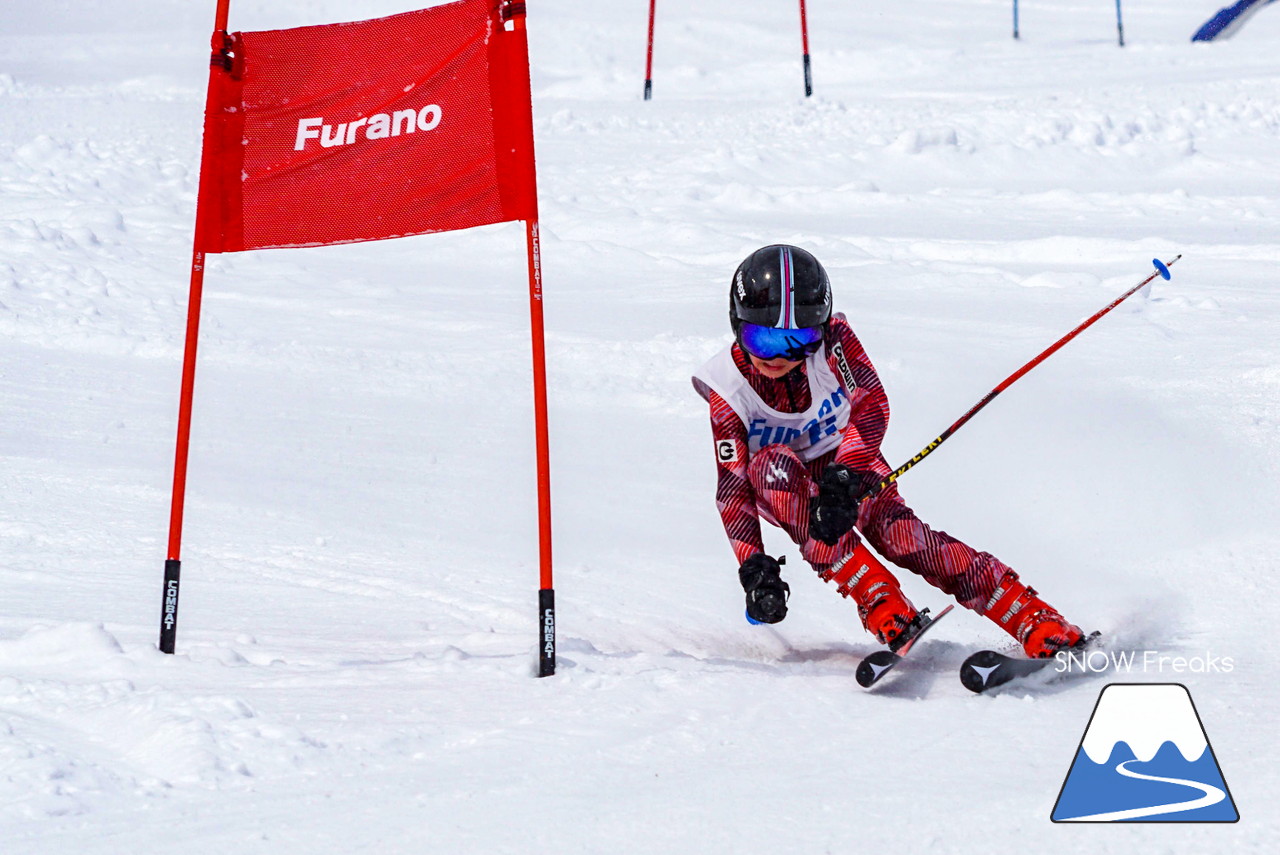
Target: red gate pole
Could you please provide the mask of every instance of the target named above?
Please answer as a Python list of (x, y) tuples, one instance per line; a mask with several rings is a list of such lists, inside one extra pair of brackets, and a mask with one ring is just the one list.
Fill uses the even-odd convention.
[(181, 540), (189, 446), (192, 405), (200, 309), (202, 295), (205, 254), (197, 249), (193, 254), (184, 359), (182, 375), (167, 556), (165, 563), (159, 649), (164, 653), (171, 654), (175, 652), (181, 560)]
[[(539, 677), (554, 675), (556, 667), (555, 611), (552, 560), (552, 535), (547, 387), (539, 220), (537, 198), (529, 66), (526, 45), (518, 101), (530, 109), (527, 127), (527, 139), (522, 142), (528, 147), (533, 191), (531, 205), (525, 220), (529, 285), (534, 407), (539, 548)], [(524, 3), (505, 0), (500, 6), (503, 21), (511, 21), (515, 31), (526, 30), (526, 7)]]
[(537, 495), (538, 501), (539, 557), (540, 577), (539, 600), (540, 630), (539, 677), (554, 675), (556, 666), (554, 589), (552, 559), (549, 444), (546, 365), (545, 354), (539, 224), (536, 217), (526, 222), (526, 237), (529, 268), (531, 329), (533, 364)]
[(803, 65), (805, 89), (806, 98), (812, 96), (812, 86), (810, 58), (807, 30), (807, 20), (805, 0), (800, 0), (800, 12), (802, 35)]
[(645, 84), (644, 89), (644, 100), (651, 100), (652, 86), (652, 65), (654, 34), (655, 11), (656, 0), (650, 0), (649, 9), (648, 38), (648, 43)]
[[(193, 248), (184, 357), (182, 374), (167, 555), (165, 560), (159, 650), (172, 655), (175, 651), (180, 580), (181, 543), (199, 324), (205, 265), (205, 252)], [(229, 73), (229, 42), (227, 27), (230, 0), (218, 0), (216, 7), (205, 114), (206, 120), (214, 106), (216, 75)], [(200, 184), (207, 187), (209, 163), (202, 153)], [(197, 221), (201, 215), (197, 209)]]

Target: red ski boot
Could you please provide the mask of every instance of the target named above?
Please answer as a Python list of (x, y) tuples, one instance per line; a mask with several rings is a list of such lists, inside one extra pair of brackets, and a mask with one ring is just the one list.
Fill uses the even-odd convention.
[(921, 623), (918, 612), (903, 594), (897, 580), (861, 542), (854, 552), (832, 565), (830, 569), (821, 574), (824, 581), (835, 581), (840, 595), (855, 599), (864, 628), (895, 651), (911, 638)]
[(1022, 583), (1011, 571), (998, 583), (984, 611), (985, 615), (1020, 642), (1029, 658), (1050, 658), (1060, 650), (1076, 646), (1084, 639), (1080, 628), (1070, 623), (1059, 613), (1040, 598), (1035, 590)]

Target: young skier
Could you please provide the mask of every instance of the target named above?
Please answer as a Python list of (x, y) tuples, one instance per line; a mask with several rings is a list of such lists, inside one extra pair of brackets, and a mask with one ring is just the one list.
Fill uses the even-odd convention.
[(789, 585), (781, 579), (779, 561), (764, 553), (759, 519), (783, 528), (822, 580), (836, 583), (840, 595), (854, 599), (864, 628), (896, 651), (924, 625), (919, 613), (903, 594), (897, 580), (863, 544), (858, 532), (887, 560), (917, 574), (970, 609), (986, 616), (1019, 641), (1028, 656), (1042, 658), (1081, 642), (1083, 633), (1023, 583), (1007, 564), (923, 523), (900, 497), (896, 482), (856, 507), (857, 499), (893, 472), (880, 451), (889, 418), (888, 398), (866, 353), (843, 314), (833, 314), (829, 278), (818, 260), (801, 248), (775, 244), (753, 251), (738, 267), (731, 282), (730, 321), (736, 340), (695, 372), (693, 386), (709, 404), (718, 474), (716, 501), (737, 560), (750, 620), (775, 624), (786, 616)]

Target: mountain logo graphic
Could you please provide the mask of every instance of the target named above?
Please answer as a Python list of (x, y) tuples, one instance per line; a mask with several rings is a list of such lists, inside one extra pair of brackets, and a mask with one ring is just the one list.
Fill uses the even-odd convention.
[(1055, 822), (1236, 822), (1240, 818), (1189, 692), (1182, 684), (1109, 684), (1102, 690), (1050, 818)]

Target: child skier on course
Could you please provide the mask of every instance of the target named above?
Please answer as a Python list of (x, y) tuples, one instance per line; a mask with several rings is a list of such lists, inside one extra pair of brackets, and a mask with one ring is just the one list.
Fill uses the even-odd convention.
[(802, 556), (824, 580), (837, 584), (840, 595), (854, 599), (864, 628), (896, 651), (924, 625), (921, 615), (903, 594), (897, 580), (862, 543), (858, 532), (886, 559), (919, 575), (973, 611), (985, 615), (1019, 641), (1028, 656), (1040, 659), (1082, 642), (1082, 634), (1001, 561), (923, 523), (903, 501), (895, 483), (855, 507), (855, 501), (892, 472), (880, 450), (890, 416), (886, 394), (874, 369), (844, 315), (833, 314), (830, 281), (821, 264), (809, 253), (794, 246), (774, 245), (755, 250), (738, 267), (731, 282), (730, 319), (736, 340), (697, 370), (692, 383), (709, 405), (718, 472), (717, 505), (737, 560), (749, 619), (774, 624), (786, 617), (789, 585), (781, 579), (779, 561), (764, 553), (759, 518), (781, 527), (800, 548)]

